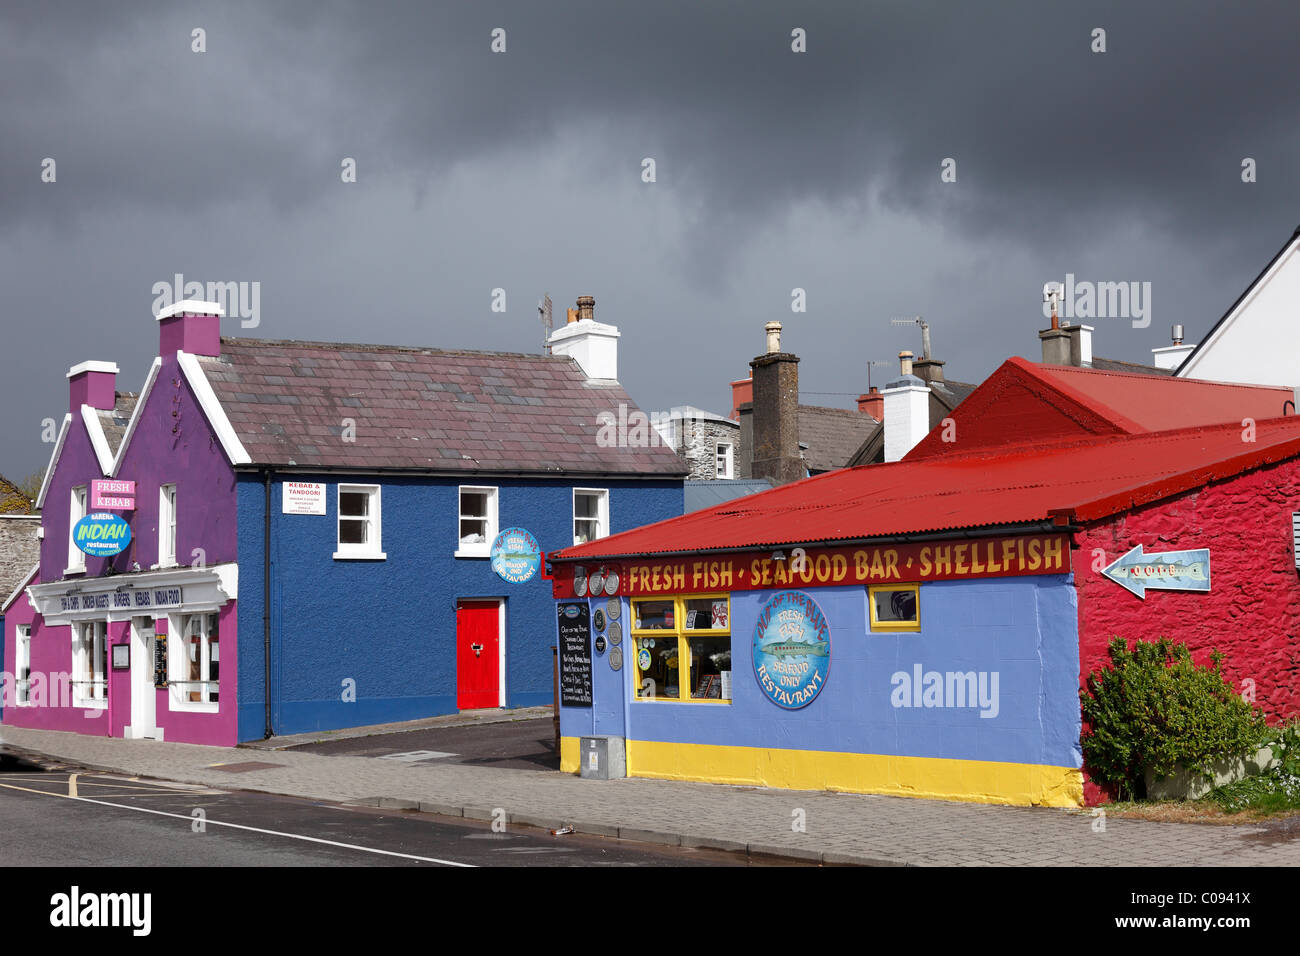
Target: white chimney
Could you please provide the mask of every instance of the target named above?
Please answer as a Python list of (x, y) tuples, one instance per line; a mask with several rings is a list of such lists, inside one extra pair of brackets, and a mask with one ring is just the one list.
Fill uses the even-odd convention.
[(1187, 344), (1183, 343), (1184, 332), (1182, 324), (1174, 324), (1171, 330), (1171, 337), (1173, 345), (1152, 350), (1153, 358), (1153, 364), (1158, 368), (1171, 370), (1177, 368), (1196, 347), (1196, 343)]
[(929, 400), (930, 390), (923, 380), (911, 374), (913, 353), (905, 350), (899, 353), (901, 376), (883, 389), (884, 405), (884, 462), (899, 461), (929, 433)]
[(578, 298), (578, 319), (567, 323), (553, 332), (548, 340), (552, 354), (572, 357), (590, 379), (617, 379), (617, 341), (620, 336), (617, 327), (596, 322), (594, 318), (594, 299), (588, 295)]

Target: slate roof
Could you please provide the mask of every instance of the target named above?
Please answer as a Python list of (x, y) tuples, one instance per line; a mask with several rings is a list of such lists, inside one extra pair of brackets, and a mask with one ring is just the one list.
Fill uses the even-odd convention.
[(861, 411), (800, 404), (798, 408), (798, 438), (801, 445), (805, 445), (804, 459), (810, 472), (816, 473), (844, 467), (866, 438), (879, 423), (868, 414)]
[[(198, 359), (233, 428), (254, 464), (372, 471), (394, 469), (444, 473), (496, 472), (552, 475), (567, 474), (681, 477), (686, 469), (677, 455), (668, 447), (601, 447), (601, 412), (625, 421), (639, 410), (620, 384), (609, 380), (589, 380), (571, 357), (222, 337), (222, 357)], [(354, 441), (344, 441), (344, 419), (355, 422)], [(635, 439), (635, 417), (626, 432)]]
[(111, 410), (100, 410), (97, 413), (112, 455), (117, 453), (139, 397), (138, 393), (118, 392), (115, 396), (115, 408)]
[(741, 497), (770, 489), (774, 486), (772, 480), (767, 478), (757, 479), (707, 479), (687, 480), (684, 484), (684, 513), (712, 506)]
[(1109, 359), (1093, 356), (1091, 368), (1097, 370), (1106, 371), (1129, 372), (1153, 375), (1173, 376), (1174, 370), (1161, 368), (1155, 366), (1118, 360)]

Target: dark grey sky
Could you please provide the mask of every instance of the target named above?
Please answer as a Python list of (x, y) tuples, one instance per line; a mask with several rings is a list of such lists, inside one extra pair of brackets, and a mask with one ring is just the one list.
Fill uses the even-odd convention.
[[(1293, 3), (1117, 3), (602, 2), (75, 3), (7, 1), (0, 10), (0, 388), (0, 473), (18, 480), (46, 463), (40, 420), (66, 412), (66, 369), (88, 358), (119, 362), (119, 388), (138, 389), (156, 346), (152, 285), (181, 273), (189, 280), (260, 282), (260, 327), (225, 321), (226, 334), (531, 351), (541, 348), (536, 299), (549, 290), (559, 319), (580, 293), (596, 296), (596, 317), (621, 327), (621, 380), (647, 411), (687, 403), (728, 411), (728, 384), (762, 348), (764, 322), (782, 320), (808, 402), (845, 405), (865, 386), (865, 364), (920, 344), (916, 330), (890, 326), (889, 316), (923, 313), (950, 378), (977, 382), (1010, 354), (1038, 357), (1042, 283), (1065, 278), (1153, 283), (1150, 328), (1114, 318), (1094, 320), (1097, 354), (1144, 362), (1178, 321), (1195, 340), (1223, 313), (1300, 222), (1300, 136), (1295, 48), (1300, 6)], [(807, 289), (807, 313), (790, 312), (791, 288)], [(340, 182), (342, 158), (357, 159), (358, 182)], [(1258, 182), (1241, 182), (1242, 158), (1257, 160)], [(790, 51), (793, 28), (807, 30), (807, 53)], [(490, 52), (491, 30), (506, 29), (506, 53)], [(491, 289), (506, 289), (507, 312), (491, 312)], [(642, 158), (656, 159), (657, 182), (641, 182)], [(57, 183), (41, 182), (43, 158), (56, 159)], [(957, 182), (940, 182), (940, 163), (957, 160)], [(191, 52), (193, 28), (205, 29), (207, 52)], [(1090, 51), (1095, 27), (1106, 29), (1106, 53)]]

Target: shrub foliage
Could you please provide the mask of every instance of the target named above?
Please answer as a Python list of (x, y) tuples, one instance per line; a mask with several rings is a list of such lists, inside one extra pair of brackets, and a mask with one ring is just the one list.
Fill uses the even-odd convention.
[(1086, 765), (1093, 778), (1115, 786), (1121, 799), (1145, 796), (1144, 772), (1150, 770), (1164, 778), (1180, 768), (1207, 775), (1209, 765), (1221, 759), (1244, 756), (1256, 750), (1267, 731), (1263, 712), (1237, 694), (1221, 673), (1222, 653), (1213, 651), (1209, 667), (1196, 666), (1185, 643), (1174, 644), (1163, 637), (1154, 642), (1137, 641), (1130, 651), (1125, 640), (1117, 637), (1108, 645), (1111, 667), (1093, 671), (1081, 692), (1082, 714), (1091, 731), (1081, 740)]

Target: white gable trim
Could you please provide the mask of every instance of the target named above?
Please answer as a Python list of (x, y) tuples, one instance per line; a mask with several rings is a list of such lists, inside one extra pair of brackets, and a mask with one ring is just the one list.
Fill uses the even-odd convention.
[(162, 362), (161, 357), (156, 357), (152, 363), (137, 401), (127, 428), (123, 436), (116, 456), (112, 464), (112, 470), (107, 473), (108, 477), (116, 477), (125, 454), (156, 380)]
[(52, 453), (38, 497), (35, 504), (36, 510), (42, 510), (49, 487), (52, 475), (63, 449), (72, 419), (71, 413), (66, 413), (64, 418), (55, 447)]
[(101, 474), (110, 476), (113, 465), (113, 456), (98, 416), (98, 410), (87, 405), (82, 404), (80, 412), (92, 445), (99, 463)]
[(1174, 372), (1174, 376), (1180, 378), (1193, 378), (1195, 368), (1206, 358), (1208, 353), (1232, 327), (1244, 310), (1248, 309), (1276, 276), (1295, 256), (1300, 244), (1300, 236), (1295, 236), (1284, 252), (1278, 256), (1264, 274), (1259, 277), (1224, 318), (1219, 321), (1212, 331), (1192, 352)]
[(178, 350), (177, 357), (180, 367), (232, 465), (251, 464), (251, 458), (238, 438), (195, 355)]
[(39, 572), (40, 567), (39, 563), (33, 567), (29, 573), (22, 578), (19, 584), (0, 607), (0, 615), (7, 611), (32, 581)]

